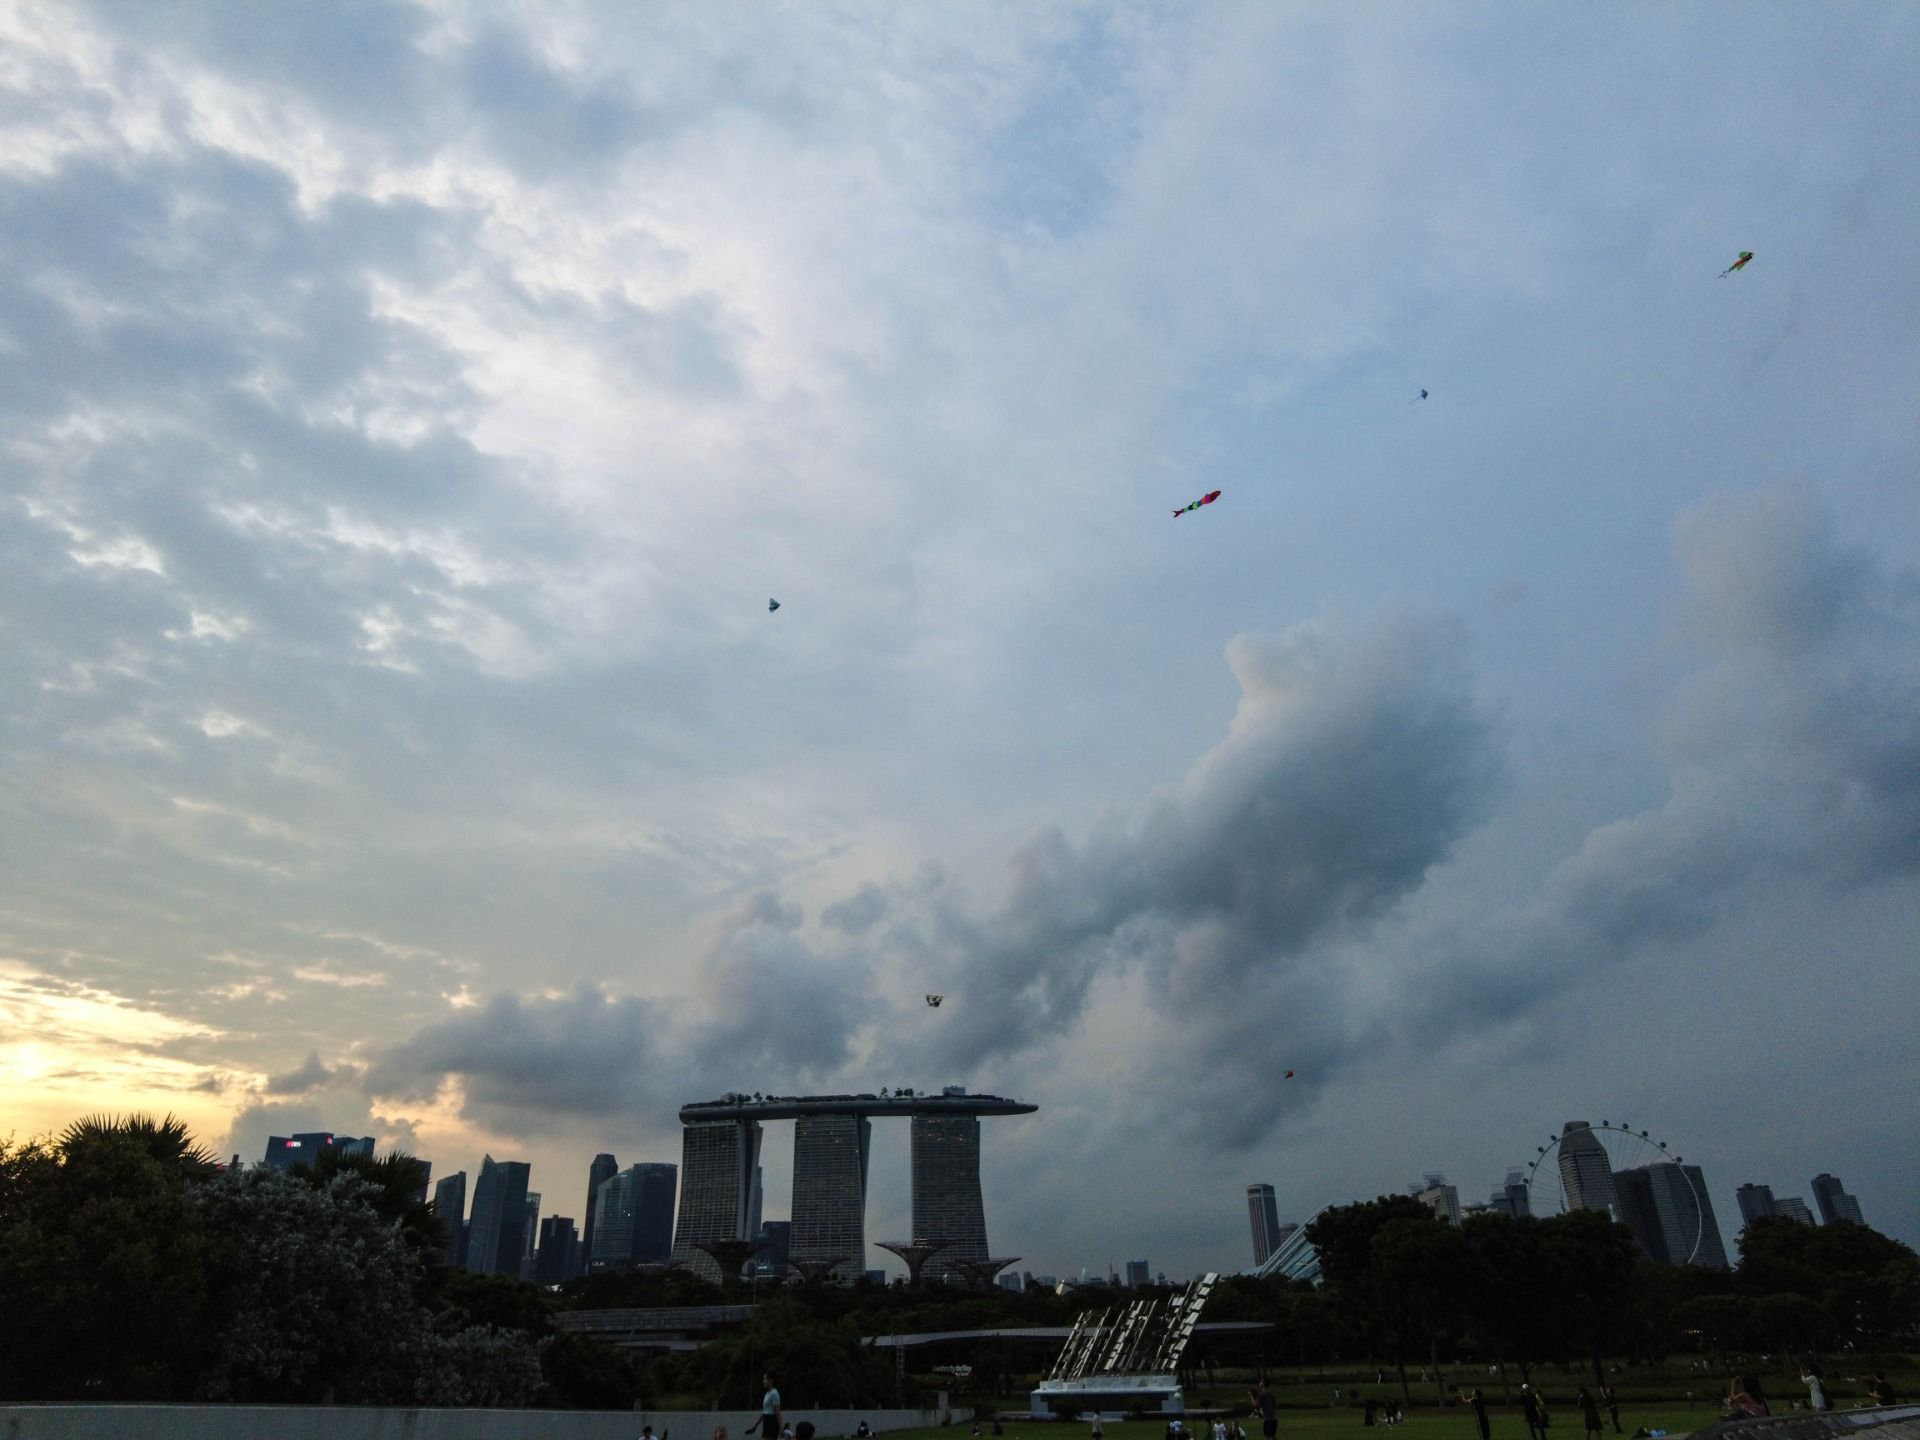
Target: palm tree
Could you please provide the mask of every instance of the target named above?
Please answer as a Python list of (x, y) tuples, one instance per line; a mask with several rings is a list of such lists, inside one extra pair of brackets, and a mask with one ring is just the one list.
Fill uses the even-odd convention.
[(123, 1151), (129, 1148), (148, 1159), (189, 1176), (208, 1176), (218, 1168), (211, 1152), (194, 1142), (185, 1122), (170, 1114), (159, 1120), (137, 1112), (123, 1118), (105, 1114), (89, 1116), (70, 1124), (58, 1140), (57, 1149), (67, 1162), (90, 1157), (108, 1149)]

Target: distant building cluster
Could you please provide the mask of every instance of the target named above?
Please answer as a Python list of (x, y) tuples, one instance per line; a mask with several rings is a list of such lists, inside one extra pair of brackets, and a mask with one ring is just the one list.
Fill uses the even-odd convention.
[[(819, 1097), (732, 1095), (682, 1108), (683, 1144), (680, 1163), (639, 1162), (622, 1169), (613, 1153), (598, 1153), (590, 1164), (582, 1216), (541, 1215), (542, 1195), (530, 1189), (530, 1165), (485, 1156), (471, 1186), (465, 1170), (442, 1178), (432, 1187), (433, 1208), (446, 1227), (445, 1264), (554, 1286), (576, 1276), (679, 1263), (711, 1279), (722, 1278), (722, 1263), (737, 1253), (742, 1274), (774, 1283), (794, 1273), (882, 1283), (886, 1272), (868, 1268), (864, 1215), (872, 1116), (898, 1115), (911, 1123), (913, 1242), (904, 1246), (927, 1279), (988, 1277), (1021, 1289), (1021, 1276), (998, 1274), (1015, 1259), (989, 1257), (979, 1161), (981, 1116), (1032, 1113), (1037, 1106), (947, 1087), (936, 1095), (911, 1090)], [(796, 1120), (791, 1219), (762, 1220), (761, 1120), (785, 1118)], [(314, 1164), (326, 1152), (373, 1156), (374, 1139), (318, 1133), (271, 1137), (262, 1163), (272, 1169)]]
[[(1607, 1149), (1588, 1121), (1568, 1121), (1550, 1155), (1555, 1159), (1565, 1208), (1603, 1211), (1628, 1228), (1642, 1254), (1657, 1262), (1725, 1269), (1728, 1258), (1701, 1167), (1666, 1158), (1615, 1169)], [(1302, 1227), (1280, 1224), (1273, 1185), (1261, 1183), (1247, 1186), (1255, 1274), (1317, 1280), (1320, 1267)], [(1436, 1171), (1407, 1187), (1407, 1193), (1445, 1222), (1457, 1226), (1479, 1214), (1530, 1215), (1531, 1209), (1526, 1171), (1514, 1167), (1485, 1203), (1461, 1204), (1457, 1187)], [(1743, 1223), (1775, 1216), (1815, 1225), (1814, 1210), (1799, 1197), (1776, 1197), (1767, 1185), (1745, 1184), (1736, 1193)], [(1865, 1223), (1859, 1203), (1834, 1175), (1822, 1173), (1810, 1182), (1820, 1224)]]

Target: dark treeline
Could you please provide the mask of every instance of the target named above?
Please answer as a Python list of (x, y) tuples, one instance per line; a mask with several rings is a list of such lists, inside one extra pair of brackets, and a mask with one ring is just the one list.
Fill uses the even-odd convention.
[[(554, 1291), (441, 1266), (442, 1226), (420, 1195), (425, 1173), (413, 1159), (325, 1156), (314, 1170), (221, 1172), (175, 1120), (82, 1121), (57, 1138), (0, 1144), (0, 1399), (212, 1400), (596, 1407), (756, 1401), (760, 1371), (772, 1369), (795, 1405), (865, 1406), (924, 1397), (896, 1379), (892, 1352), (862, 1345), (863, 1335), (1062, 1326), (1083, 1310), (1140, 1297), (1103, 1286), (1018, 1292), (823, 1284), (716, 1286), (684, 1271), (586, 1276)], [(1389, 1197), (1325, 1212), (1308, 1231), (1323, 1263), (1324, 1285), (1230, 1276), (1217, 1285), (1204, 1319), (1267, 1321), (1270, 1331), (1197, 1341), (1187, 1356), (1190, 1386), (1227, 1371), (1312, 1367), (1390, 1371), (1406, 1403), (1446, 1399), (1444, 1367), (1462, 1365), (1508, 1396), (1541, 1365), (1601, 1373), (1603, 1360), (1653, 1366), (1673, 1355), (1704, 1356), (1722, 1377), (1764, 1354), (1798, 1366), (1913, 1348), (1920, 1337), (1920, 1257), (1869, 1227), (1760, 1220), (1740, 1236), (1741, 1262), (1729, 1272), (1646, 1262), (1625, 1228), (1591, 1211), (1540, 1220), (1483, 1214), (1449, 1227), (1412, 1199)], [(639, 1364), (609, 1346), (555, 1329), (556, 1310), (758, 1301), (753, 1318), (698, 1350)], [(914, 1368), (961, 1361), (974, 1367), (967, 1389), (984, 1398), (1015, 1393), (1052, 1359), (1051, 1345), (997, 1339), (915, 1350)]]

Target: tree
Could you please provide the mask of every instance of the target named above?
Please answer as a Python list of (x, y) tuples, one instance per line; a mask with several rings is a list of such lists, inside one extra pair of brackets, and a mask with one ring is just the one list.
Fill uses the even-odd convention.
[(1440, 1403), (1445, 1404), (1445, 1392), (1439, 1376), (1438, 1347), (1441, 1332), (1457, 1327), (1465, 1315), (1471, 1261), (1459, 1231), (1428, 1213), (1420, 1218), (1396, 1219), (1378, 1229), (1372, 1243), (1374, 1285), (1378, 1312), (1390, 1342), (1402, 1390), (1402, 1404), (1412, 1405), (1405, 1367), (1406, 1350), (1424, 1339)]
[(210, 1163), (176, 1119), (93, 1117), (73, 1125), (59, 1138), (0, 1147), (0, 1295), (0, 1394), (19, 1399), (185, 1399), (191, 1394), (201, 1359), (207, 1302), (204, 1268), (208, 1237), (190, 1198), (214, 1174)]
[(1606, 1384), (1602, 1355), (1629, 1333), (1633, 1314), (1634, 1277), (1639, 1256), (1638, 1247), (1627, 1227), (1598, 1211), (1577, 1210), (1539, 1221), (1541, 1279), (1566, 1341), (1575, 1352), (1591, 1361), (1596, 1384)]

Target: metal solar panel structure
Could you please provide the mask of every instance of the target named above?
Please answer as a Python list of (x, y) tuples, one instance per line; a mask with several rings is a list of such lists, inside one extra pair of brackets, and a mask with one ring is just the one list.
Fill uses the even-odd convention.
[(1139, 1413), (1181, 1414), (1185, 1406), (1178, 1378), (1179, 1364), (1218, 1276), (1208, 1272), (1168, 1300), (1145, 1299), (1099, 1311), (1089, 1310), (1078, 1316), (1053, 1367), (1030, 1398), (1031, 1413), (1072, 1418)]

